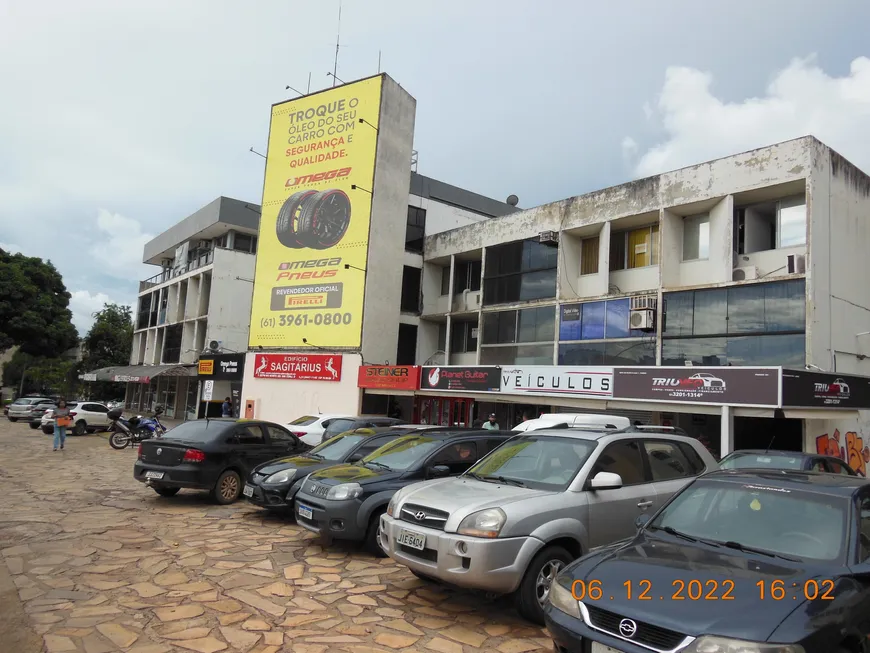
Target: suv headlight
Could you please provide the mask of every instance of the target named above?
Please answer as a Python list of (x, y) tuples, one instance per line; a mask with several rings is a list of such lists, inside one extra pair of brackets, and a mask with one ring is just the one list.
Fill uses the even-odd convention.
[(329, 500), (346, 500), (356, 498), (362, 494), (363, 490), (362, 486), (357, 483), (346, 483), (344, 484), (336, 485), (329, 490), (326, 498)]
[(458, 528), (458, 534), (478, 537), (491, 538), (497, 538), (506, 521), (506, 514), (499, 508), (493, 508), (476, 512), (463, 519)]
[(580, 613), (578, 601), (574, 597), (571, 590), (565, 587), (558, 582), (553, 582), (550, 589), (548, 599), (553, 607), (575, 618), (580, 619), (582, 618)]
[(288, 482), (295, 476), (296, 468), (292, 468), (280, 471), (273, 474), (266, 478), (263, 482), (265, 484), (280, 484)]
[(398, 507), (398, 503), (399, 503), (398, 499), (399, 493), (394, 494), (389, 503), (386, 511), (388, 516), (393, 517)]
[(805, 653), (805, 649), (801, 645), (752, 642), (712, 636), (702, 636), (697, 639), (685, 649), (683, 653)]

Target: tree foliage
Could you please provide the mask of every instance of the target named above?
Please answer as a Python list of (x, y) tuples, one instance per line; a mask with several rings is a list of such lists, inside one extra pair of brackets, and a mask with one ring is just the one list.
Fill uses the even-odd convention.
[[(3, 369), (3, 385), (13, 386), (16, 391), (23, 388), (23, 394), (29, 394), (52, 395), (57, 394), (69, 397), (73, 396), (79, 384), (76, 372), (76, 364), (74, 360), (66, 358), (47, 358), (33, 357), (18, 349)], [(22, 374), (24, 378), (24, 382), (22, 387)]]
[(72, 322), (72, 314), (68, 307), (70, 296), (57, 269), (50, 263), (36, 257), (27, 257), (20, 253), (10, 254), (0, 248), (0, 352), (18, 344), (23, 354), (50, 358), (57, 357), (77, 344), (78, 334)]
[[(132, 307), (109, 303), (104, 305), (103, 309), (93, 314), (95, 321), (84, 340), (84, 358), (76, 368), (84, 373), (107, 367), (129, 365), (133, 338)], [(104, 382), (92, 382), (87, 384), (89, 395), (108, 401), (124, 395), (123, 384)]]

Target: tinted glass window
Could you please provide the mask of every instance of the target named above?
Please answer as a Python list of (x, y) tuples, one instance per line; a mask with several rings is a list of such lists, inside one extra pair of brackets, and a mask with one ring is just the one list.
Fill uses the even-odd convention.
[(819, 458), (814, 458), (811, 462), (810, 471), (819, 472), (827, 472), (827, 469), (823, 460)]
[(607, 446), (599, 456), (593, 469), (590, 478), (594, 478), (598, 472), (608, 472), (618, 474), (622, 479), (624, 485), (632, 485), (646, 482), (639, 441), (627, 440), (613, 443)]
[[(792, 557), (831, 561), (843, 561), (845, 557), (846, 529), (851, 508), (848, 498), (765, 486), (702, 479), (694, 482), (663, 509), (647, 528), (653, 530), (670, 527), (691, 536), (720, 542), (733, 541), (745, 546)], [(789, 537), (782, 537), (783, 533), (790, 533)]]
[(235, 425), (234, 423), (220, 422), (208, 420), (196, 420), (182, 423), (168, 431), (163, 437), (165, 439), (204, 442), (210, 441), (230, 433)]
[(397, 439), (363, 459), (363, 462), (375, 462), (395, 470), (406, 470), (422, 460), (441, 444), (442, 440), (419, 435), (409, 435)]
[(312, 449), (310, 453), (328, 460), (341, 460), (350, 451), (366, 438), (368, 434), (362, 433), (357, 434), (349, 432), (338, 435), (332, 438)]
[(325, 434), (330, 435), (336, 435), (353, 428), (355, 421), (351, 419), (345, 419), (339, 418), (331, 421), (325, 430)]
[(605, 336), (605, 302), (590, 302), (582, 304), (581, 330), (581, 339), (603, 339)]
[(381, 447), (387, 444), (399, 436), (391, 435), (390, 436), (386, 436), (374, 438), (370, 438), (363, 443), (355, 453), (358, 453), (367, 456)]
[(687, 477), (693, 475), (693, 467), (686, 458), (683, 452), (675, 443), (665, 441), (645, 440), (644, 445), (649, 462), (653, 481), (663, 481)]
[(691, 471), (692, 475), (700, 474), (705, 471), (706, 466), (703, 460), (697, 451), (689, 444), (680, 442), (679, 446), (687, 460), (691, 466)]
[(728, 291), (723, 289), (695, 293), (694, 318), (694, 335), (723, 334), (727, 332), (727, 303)]
[(267, 430), (272, 443), (286, 443), (291, 442), (295, 443), (297, 439), (289, 433), (275, 426), (266, 426)]
[(663, 333), (669, 336), (680, 336), (693, 335), (693, 300), (694, 292), (666, 293), (664, 300), (664, 312)]
[(306, 426), (312, 424), (316, 422), (318, 418), (313, 416), (302, 416), (293, 421), (289, 423), (290, 425), (301, 426)]
[(458, 474), (464, 472), (479, 459), (478, 452), (477, 443), (473, 441), (467, 441), (468, 442), (453, 443), (438, 452), (426, 463), (431, 466), (438, 465), (444, 465), (450, 468), (451, 474)]
[(860, 546), (860, 562), (866, 562), (870, 557), (870, 498), (864, 498), (860, 499), (860, 530), (859, 534)]
[(842, 462), (832, 458), (827, 458), (826, 463), (828, 470), (830, 473), (846, 475), (854, 475), (850, 468)]
[(239, 444), (248, 445), (252, 445), (265, 444), (264, 436), (261, 428), (257, 425), (247, 425), (237, 430), (234, 435)]
[(752, 468), (797, 469), (803, 469), (804, 460), (802, 456), (774, 453), (764, 453), (760, 454), (735, 452), (725, 457), (719, 464), (720, 468), (725, 469)]
[(731, 287), (727, 290), (728, 314), (727, 333), (757, 333), (765, 330), (765, 286), (756, 284)]

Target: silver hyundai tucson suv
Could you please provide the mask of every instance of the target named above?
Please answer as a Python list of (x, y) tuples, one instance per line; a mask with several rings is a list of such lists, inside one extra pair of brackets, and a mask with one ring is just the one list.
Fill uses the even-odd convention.
[(543, 609), (551, 584), (562, 567), (593, 549), (634, 535), (638, 516), (655, 513), (669, 498), (697, 475), (719, 468), (714, 458), (698, 440), (676, 434), (677, 430), (666, 427), (631, 427), (621, 430), (547, 429), (519, 434), (485, 456), (461, 476), (416, 483), (396, 492), (380, 522), (380, 545), (389, 556), (421, 577), (498, 594), (514, 593), (516, 607), (524, 617), (543, 624)]

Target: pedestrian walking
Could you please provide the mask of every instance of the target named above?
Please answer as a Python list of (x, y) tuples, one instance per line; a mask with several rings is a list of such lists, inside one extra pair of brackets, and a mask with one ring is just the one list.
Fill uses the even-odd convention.
[(63, 450), (66, 436), (66, 431), (67, 427), (71, 426), (72, 420), (69, 409), (65, 400), (60, 398), (56, 409), (53, 410), (54, 428), (54, 451)]
[(232, 402), (230, 397), (225, 397), (225, 401), (222, 405), (222, 417), (232, 417)]

